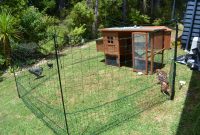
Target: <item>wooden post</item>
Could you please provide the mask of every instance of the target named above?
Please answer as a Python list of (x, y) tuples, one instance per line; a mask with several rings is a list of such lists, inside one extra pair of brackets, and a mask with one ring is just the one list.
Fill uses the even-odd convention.
[(146, 54), (146, 61), (145, 59), (146, 63), (146, 73), (148, 76), (148, 42), (149, 42), (148, 38), (148, 34), (147, 32), (145, 36), (146, 40), (146, 48), (145, 46)]
[(151, 41), (152, 39), (151, 44), (151, 74), (153, 74), (153, 70), (154, 66), (153, 68), (154, 60), (154, 33), (152, 33), (152, 36)]

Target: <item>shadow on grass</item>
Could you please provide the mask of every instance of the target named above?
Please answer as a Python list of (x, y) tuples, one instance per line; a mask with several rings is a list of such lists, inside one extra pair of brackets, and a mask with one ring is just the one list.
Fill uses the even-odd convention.
[(73, 134), (88, 134), (97, 135), (113, 129), (119, 126), (121, 126), (125, 123), (137, 117), (142, 113), (155, 107), (160, 105), (169, 99), (166, 98), (160, 93), (159, 92), (157, 88), (153, 87), (148, 88), (144, 89), (132, 94), (128, 95), (124, 97), (95, 107), (77, 111), (73, 113), (67, 114), (68, 119), (69, 117), (70, 132)]
[(117, 127), (120, 126), (121, 126), (127, 122), (131, 121), (132, 119), (137, 118), (140, 114), (153, 108), (160, 105), (166, 101), (167, 100), (162, 99), (164, 100), (155, 103), (146, 107), (147, 108), (143, 108), (143, 109), (136, 112), (131, 113), (129, 112), (129, 115), (127, 112), (130, 111), (132, 110), (125, 110), (128, 111), (125, 113), (124, 111), (124, 115), (120, 117), (124, 117), (120, 119), (118, 119), (112, 120), (112, 121), (104, 125), (103, 125), (92, 133), (95, 135), (97, 135), (112, 129)]
[[(133, 62), (134, 61), (130, 60), (125, 61), (127, 60), (123, 61), (121, 59), (120, 63), (121, 65), (119, 66), (124, 67), (126, 67), (131, 69), (135, 68), (133, 66)], [(161, 69), (165, 67), (167, 65), (165, 63), (157, 62), (153, 62), (154, 67), (153, 68), (153, 72), (157, 71), (155, 70), (157, 69)], [(108, 65), (109, 65), (118, 67), (117, 60), (107, 60), (107, 64), (106, 62), (106, 59), (102, 59), (104, 60), (99, 61)], [(138, 65), (137, 69), (138, 68), (142, 68), (142, 65)], [(152, 64), (151, 63), (151, 61), (148, 61), (148, 65)], [(149, 71), (151, 70), (149, 69), (148, 69)]]
[(3, 78), (0, 74), (0, 82), (4, 81), (3, 80)]
[[(19, 83), (18, 84), (18, 88), (20, 91), (21, 98), (27, 108), (39, 119), (56, 134), (60, 135), (65, 134), (66, 134), (66, 130), (63, 111), (61, 107), (60, 109), (60, 104), (58, 103), (54, 105), (53, 106), (51, 102), (55, 101), (55, 99), (44, 99), (43, 95), (42, 95), (38, 93), (37, 92), (35, 88), (33, 89), (27, 90), (24, 86)], [(53, 97), (58, 99), (60, 97), (56, 97), (56, 94), (55, 97)]]
[[(39, 119), (48, 127), (56, 134), (60, 135), (63, 134), (63, 135), (66, 134), (66, 130), (64, 126), (64, 117), (63, 116), (63, 121), (61, 120), (53, 120), (52, 117), (57, 117), (56, 115), (60, 115), (59, 117), (62, 117), (63, 113), (62, 112), (55, 109), (55, 111), (53, 108), (49, 108), (49, 106), (47, 106), (44, 104), (43, 104), (36, 99), (32, 97), (23, 97), (22, 100), (28, 109)], [(52, 115), (53, 113), (54, 115)], [(63, 124), (61, 124), (62, 122)]]
[(200, 72), (194, 71), (193, 71), (191, 79), (189, 84), (189, 88), (187, 93), (187, 97), (186, 98), (185, 103), (180, 120), (176, 135), (200, 135)]
[[(161, 104), (167, 100), (154, 86), (147, 88), (131, 94), (124, 97), (107, 103), (102, 105), (96, 106), (96, 107), (70, 113), (67, 114), (69, 129), (71, 134), (90, 134), (94, 135), (96, 134), (100, 134), (109, 130), (111, 130), (118, 126), (120, 126), (125, 123), (132, 119), (138, 117), (142, 113), (152, 108)], [(59, 109), (52, 106), (41, 99), (42, 97), (30, 94), (23, 95), (22, 99), (25, 105), (31, 110), (34, 115), (38, 118), (56, 134), (66, 134), (66, 130), (64, 121), (63, 112), (62, 108)], [(26, 91), (24, 87), (23, 90)]]

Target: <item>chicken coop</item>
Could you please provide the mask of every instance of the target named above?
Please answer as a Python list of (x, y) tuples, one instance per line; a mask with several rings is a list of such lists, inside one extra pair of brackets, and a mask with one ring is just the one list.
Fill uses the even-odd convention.
[(121, 27), (109, 28), (99, 29), (102, 33), (103, 38), (96, 41), (96, 45), (98, 53), (99, 52), (103, 52), (105, 56), (105, 63), (109, 65), (122, 66), (127, 66), (131, 65), (133, 69), (133, 71), (142, 72), (146, 74), (151, 73), (151, 74), (158, 68), (163, 65), (163, 58), (164, 50), (166, 49), (170, 49), (171, 39), (171, 29), (168, 28), (164, 26), (142, 26), (140, 27)]

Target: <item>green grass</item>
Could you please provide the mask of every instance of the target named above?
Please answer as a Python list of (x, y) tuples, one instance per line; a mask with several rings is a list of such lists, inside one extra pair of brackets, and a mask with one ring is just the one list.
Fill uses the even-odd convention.
[[(187, 135), (199, 131), (198, 122), (196, 113), (199, 109), (196, 102), (190, 102), (194, 98), (188, 98), (187, 94), (191, 76), (193, 72), (185, 66), (177, 64), (177, 69), (176, 96), (174, 101), (167, 100), (167, 97), (160, 93), (160, 87), (157, 83), (155, 74), (139, 76), (129, 67), (117, 67), (105, 65), (103, 61), (105, 55), (96, 52), (95, 45), (93, 41), (81, 47), (79, 47), (63, 50), (59, 63), (61, 66), (61, 77), (62, 83), (69, 130), (70, 134), (91, 134), (120, 135), (170, 135), (180, 131), (179, 122), (184, 124), (189, 122), (190, 129), (179, 133)], [(17, 78), (18, 86), (22, 99), (18, 99), (16, 93), (14, 80), (12, 76), (8, 74), (5, 75), (5, 80), (0, 83), (0, 133), (5, 134), (51, 134), (55, 133), (60, 134), (65, 134), (65, 126), (58, 79), (55, 58), (48, 60), (55, 64), (53, 69), (48, 69), (44, 60), (39, 63), (44, 69), (44, 78), (36, 79), (24, 69), (21, 71), (17, 72)], [(172, 54), (173, 49), (165, 52), (165, 66), (163, 70), (169, 73)], [(184, 110), (188, 102), (196, 107), (191, 109), (194, 114), (190, 116), (194, 119), (187, 119), (187, 114)], [(178, 80), (185, 80), (188, 84), (178, 91)], [(190, 90), (194, 88), (200, 88), (200, 84), (190, 85)], [(196, 97), (195, 101), (200, 98)], [(200, 93), (197, 91), (197, 96)], [(180, 54), (184, 52), (179, 51)]]

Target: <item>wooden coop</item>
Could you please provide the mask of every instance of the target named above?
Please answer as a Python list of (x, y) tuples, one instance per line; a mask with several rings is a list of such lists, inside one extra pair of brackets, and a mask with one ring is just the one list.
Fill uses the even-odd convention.
[(96, 41), (96, 47), (98, 52), (104, 52), (105, 56), (105, 63), (109, 65), (121, 66), (126, 65), (124, 66), (128, 66), (132, 65), (133, 71), (142, 72), (146, 74), (150, 73), (152, 74), (155, 70), (156, 69), (163, 65), (163, 58), (164, 50), (166, 49), (170, 49), (171, 39), (171, 29), (168, 28), (164, 26), (142, 26), (140, 27), (121, 27), (111, 28), (99, 29), (102, 33), (103, 38)]

